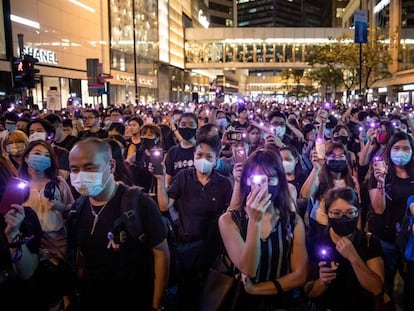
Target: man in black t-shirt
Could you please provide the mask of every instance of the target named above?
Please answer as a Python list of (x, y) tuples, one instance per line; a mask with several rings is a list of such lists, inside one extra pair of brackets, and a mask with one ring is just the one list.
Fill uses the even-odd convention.
[[(142, 231), (139, 237), (131, 236), (129, 229), (131, 220), (128, 215), (121, 213), (122, 202), (125, 198), (126, 191), (131, 191), (125, 184), (115, 182), (113, 175), (116, 163), (112, 156), (110, 146), (105, 142), (97, 138), (89, 138), (80, 141), (70, 152), (71, 181), (73, 186), (81, 195), (74, 204), (82, 207), (77, 209), (76, 229), (69, 232), (79, 255), (79, 262), (83, 264), (79, 267), (83, 277), (79, 279), (80, 301), (79, 310), (141, 310), (145, 311), (160, 310), (168, 281), (169, 259), (169, 251), (166, 239), (166, 233), (159, 210), (155, 202), (146, 194), (142, 193), (132, 201), (139, 206), (132, 210), (139, 210), (139, 215), (133, 218), (134, 228), (138, 226)], [(138, 216), (141, 226), (137, 223)]]
[(95, 110), (91, 109), (89, 109), (84, 112), (83, 120), (84, 118), (84, 127), (87, 129), (79, 132), (78, 137), (83, 138), (90, 137), (107, 138), (108, 136), (107, 132), (101, 128), (99, 126), (99, 112)]
[(52, 124), (52, 125), (55, 129), (54, 142), (57, 146), (64, 148), (69, 151), (70, 151), (75, 144), (79, 139), (79, 138), (69, 134), (66, 134), (63, 130), (63, 123), (61, 117), (55, 114), (50, 114), (43, 118), (47, 120)]

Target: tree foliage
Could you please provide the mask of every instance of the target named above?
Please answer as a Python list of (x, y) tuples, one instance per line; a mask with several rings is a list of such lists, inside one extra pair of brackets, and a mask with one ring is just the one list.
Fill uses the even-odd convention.
[[(345, 88), (347, 92), (359, 88), (360, 56), (360, 45), (353, 42), (352, 38), (345, 34), (339, 38), (335, 39), (332, 38), (330, 43), (322, 45), (317, 45), (313, 46), (307, 50), (306, 62), (314, 68), (314, 73), (313, 77), (322, 85), (328, 83), (330, 78), (334, 83), (338, 82)], [(388, 47), (384, 42), (384, 38), (376, 35), (376, 32), (370, 31), (368, 43), (362, 44), (361, 81), (362, 89), (367, 91), (372, 85), (376, 81), (390, 76), (388, 67), (392, 60), (392, 58), (388, 51)]]

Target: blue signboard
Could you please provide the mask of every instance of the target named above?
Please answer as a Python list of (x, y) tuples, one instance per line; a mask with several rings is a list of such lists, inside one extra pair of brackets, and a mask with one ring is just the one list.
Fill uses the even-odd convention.
[(356, 43), (367, 43), (368, 39), (368, 12), (365, 10), (356, 10), (354, 14), (354, 24), (355, 28), (354, 41)]

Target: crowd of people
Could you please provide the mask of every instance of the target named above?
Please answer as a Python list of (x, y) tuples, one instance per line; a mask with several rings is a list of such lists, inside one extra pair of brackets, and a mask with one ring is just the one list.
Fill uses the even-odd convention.
[[(4, 192), (11, 179), (17, 177), (29, 185), (23, 202), (15, 202), (0, 212), (0, 296), (4, 296), (6, 309), (31, 306), (41, 310), (135, 309), (140, 310), (198, 311), (200, 297), (210, 269), (223, 250), (234, 265), (243, 285), (234, 310), (378, 310), (378, 303), (386, 303), (388, 310), (414, 310), (414, 262), (404, 256), (404, 246), (399, 243), (401, 235), (414, 234), (414, 225), (406, 229), (403, 225), (405, 217), (414, 216), (410, 196), (414, 195), (414, 121), (410, 104), (398, 105), (351, 103), (240, 101), (232, 104), (216, 102), (144, 106), (130, 105), (85, 107), (73, 105), (59, 111), (49, 111), (10, 105), (0, 119), (0, 199), (10, 194)], [(72, 267), (76, 280), (74, 286), (56, 299), (37, 286), (41, 275), (38, 271), (44, 253), (64, 261)], [(11, 294), (16, 288), (28, 299), (10, 301)], [(403, 282), (402, 298), (394, 292), (397, 280)]]

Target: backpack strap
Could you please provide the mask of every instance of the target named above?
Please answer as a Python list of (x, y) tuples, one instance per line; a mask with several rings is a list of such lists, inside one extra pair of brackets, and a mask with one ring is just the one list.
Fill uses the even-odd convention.
[(123, 195), (121, 202), (121, 216), (115, 220), (115, 227), (123, 226), (129, 234), (133, 238), (145, 244), (146, 240), (145, 234), (142, 223), (142, 218), (140, 214), (140, 209), (139, 205), (140, 199), (142, 195), (142, 188), (137, 186), (131, 186), (126, 189)]
[(79, 218), (80, 215), (89, 197), (81, 195), (80, 197), (76, 199), (71, 208), (69, 214), (67, 221), (67, 227), (68, 235), (67, 233), (68, 246), (71, 250), (76, 248), (76, 237)]

